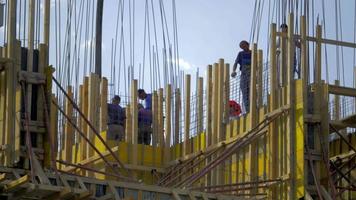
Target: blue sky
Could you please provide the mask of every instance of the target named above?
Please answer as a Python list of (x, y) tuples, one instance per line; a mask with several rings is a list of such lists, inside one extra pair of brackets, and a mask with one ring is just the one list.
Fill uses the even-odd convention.
[[(255, 1), (249, 0), (176, 0), (177, 8), (178, 33), (179, 43), (179, 56), (181, 67), (188, 73), (195, 74), (198, 68), (200, 75), (204, 75), (206, 66), (215, 62), (220, 58), (225, 58), (226, 62), (233, 63), (236, 55), (239, 50), (238, 45), (239, 41), (243, 39), (249, 40)], [(145, 10), (145, 0), (125, 0), (124, 30), (126, 50), (126, 68), (129, 60), (129, 29), (128, 16), (129, 4), (135, 2), (135, 31), (134, 78), (138, 78), (139, 67), (143, 60), (143, 46)], [(116, 19), (119, 0), (105, 0), (103, 32), (103, 75), (110, 78), (111, 54), (111, 47), (112, 41), (115, 37)], [(51, 30), (50, 62), (56, 67), (55, 50), (55, 34), (60, 32), (62, 39), (62, 49), (63, 51), (66, 28), (67, 6), (69, 0), (51, 0), (52, 15)], [(352, 42), (354, 38), (354, 27), (355, 1), (351, 0), (336, 1), (340, 3), (342, 32), (343, 40)], [(326, 24), (326, 38), (335, 39), (336, 35), (335, 18), (335, 0), (328, 0), (325, 4)], [(352, 86), (353, 49), (344, 48), (344, 64), (345, 72), (339, 76), (345, 75), (345, 85)], [(268, 22), (268, 2), (277, 2), (264, 0), (264, 9), (261, 26), (259, 45), (266, 53)], [(327, 51), (328, 55), (329, 81), (333, 81), (337, 75), (336, 51), (334, 47), (328, 45)], [(159, 12), (158, 0), (148, 0), (150, 6), (152, 1), (156, 16), (159, 54), (160, 56), (163, 45)], [(77, 48), (81, 47), (79, 61), (80, 79), (83, 75), (84, 63), (84, 51), (85, 43), (89, 48), (91, 36), (86, 39), (83, 35), (82, 40), (76, 42)], [(171, 0), (163, 0), (171, 39), (173, 35), (172, 28), (172, 15)], [(323, 19), (322, 6), (322, 0), (314, 0), (315, 4), (314, 17), (314, 25), (319, 17), (319, 21)], [(58, 32), (55, 28), (55, 8), (61, 3), (61, 26)], [(145, 76), (143, 84), (146, 90), (150, 90), (149, 64), (145, 63), (146, 68), (144, 72)], [(81, 2), (95, 3), (96, 1), (70, 0), (77, 7), (77, 19), (80, 15), (79, 8)], [(71, 52), (73, 59), (75, 39), (76, 35), (72, 28), (71, 37), (72, 41)], [(124, 91), (123, 68), (120, 77), (120, 94)], [(93, 11), (92, 7), (90, 12), (83, 15), (84, 19), (91, 19)], [(0, 28), (0, 41), (3, 42), (3, 28)], [(323, 78), (326, 79), (326, 69), (324, 60)], [(153, 27), (152, 18), (152, 13), (150, 10), (151, 32)], [(69, 73), (74, 81), (74, 71)], [(87, 66), (91, 63), (87, 57)], [(163, 83), (162, 75), (159, 79)], [(74, 22), (74, 13), (71, 21)], [(76, 66), (73, 60), (72, 67)], [(342, 60), (340, 52), (340, 64)], [(115, 77), (118, 79), (118, 71)], [(164, 59), (160, 57), (160, 62)], [(119, 56), (117, 52), (117, 61)]]

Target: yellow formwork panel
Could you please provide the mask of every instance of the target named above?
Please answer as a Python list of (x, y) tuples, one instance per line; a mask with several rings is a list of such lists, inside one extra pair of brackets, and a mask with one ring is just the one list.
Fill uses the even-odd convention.
[(295, 175), (296, 197), (298, 199), (302, 197), (304, 197), (305, 193), (304, 182), (305, 182), (304, 177), (304, 115), (303, 110), (304, 112), (303, 95), (303, 83), (301, 80), (297, 80), (296, 83), (296, 113), (295, 111), (296, 128), (295, 135), (296, 133), (295, 144), (295, 153), (296, 159)]
[(206, 147), (206, 134), (207, 133), (203, 132), (199, 135), (200, 137), (200, 150), (204, 150)]
[(155, 165), (153, 158), (154, 160), (153, 155), (153, 149), (155, 149), (151, 146), (145, 145), (143, 147), (143, 165), (146, 166), (154, 166), (154, 163)]

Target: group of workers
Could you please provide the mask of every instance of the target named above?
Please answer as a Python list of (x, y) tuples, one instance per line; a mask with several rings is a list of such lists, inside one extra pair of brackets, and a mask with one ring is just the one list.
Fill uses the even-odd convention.
[[(251, 67), (251, 51), (249, 47), (249, 43), (243, 39), (239, 45), (242, 50), (238, 54), (235, 61), (231, 75), (233, 78), (237, 76), (237, 68), (238, 64), (241, 73), (240, 78), (240, 89), (242, 93), (243, 99), (242, 97), (245, 113), (249, 113), (249, 102)], [(144, 144), (148, 145), (151, 143), (152, 125), (152, 98), (151, 94), (147, 94), (143, 89), (138, 89), (138, 95), (139, 99), (145, 101), (145, 108), (142, 104), (138, 104), (138, 126), (139, 130), (138, 137), (138, 144)], [(120, 141), (124, 140), (125, 133), (124, 130), (126, 116), (125, 115), (125, 109), (120, 106), (120, 97), (116, 95), (112, 100), (112, 104), (108, 104), (108, 113), (109, 117), (108, 124), (108, 139), (116, 140)], [(242, 109), (240, 105), (235, 100), (230, 100), (229, 103), (230, 110), (229, 113), (230, 118), (234, 118), (239, 117), (242, 113)], [(282, 45), (280, 41), (277, 41), (277, 59), (281, 60), (280, 51)], [(297, 68), (296, 63), (296, 54), (294, 54), (294, 71), (299, 78), (300, 74)], [(282, 24), (280, 27), (282, 33), (286, 33), (288, 28), (286, 24)], [(300, 49), (300, 45), (299, 41), (295, 41), (295, 46)], [(281, 64), (276, 67), (279, 69)]]
[[(112, 102), (108, 104), (108, 125), (107, 138), (110, 140), (120, 141), (124, 141), (125, 137), (125, 125), (126, 115), (125, 108), (120, 106), (121, 100), (120, 96), (116, 95), (112, 98)], [(151, 94), (147, 94), (143, 89), (138, 89), (138, 95), (139, 99), (145, 101), (145, 106), (138, 102), (138, 144), (143, 144), (147, 145), (151, 144), (152, 124), (152, 111)]]

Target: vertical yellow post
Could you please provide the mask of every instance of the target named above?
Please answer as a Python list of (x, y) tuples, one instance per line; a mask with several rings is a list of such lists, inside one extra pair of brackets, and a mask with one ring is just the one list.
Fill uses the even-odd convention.
[(108, 113), (107, 114), (108, 109), (107, 106), (108, 98), (107, 100), (108, 92), (108, 82), (107, 78), (102, 78), (101, 80), (101, 84), (100, 105), (100, 130), (102, 131), (106, 131), (107, 129), (107, 119)]
[(164, 126), (163, 109), (163, 88), (160, 88), (158, 94), (158, 135), (157, 133), (159, 145), (161, 147), (165, 146), (164, 145), (164, 137), (163, 132)]
[(170, 149), (171, 139), (171, 115), (172, 103), (171, 105), (172, 99), (172, 87), (169, 83), (166, 88), (166, 94), (165, 103), (166, 101), (165, 108), (165, 136), (164, 155), (165, 163), (168, 163), (171, 159)]
[(197, 133), (200, 134), (202, 133), (203, 129), (203, 97), (204, 99), (203, 92), (203, 78), (201, 77), (200, 76), (198, 80), (197, 103), (197, 120)]
[[(251, 68), (250, 89), (250, 108), (249, 119), (250, 125), (248, 130), (250, 130), (256, 126), (257, 124), (257, 87), (256, 89), (257, 81), (257, 49), (257, 44), (253, 44), (251, 58)], [(257, 141), (253, 141), (250, 146), (249, 148), (250, 170), (250, 176), (248, 180), (253, 182), (257, 181), (257, 161), (258, 161), (257, 157), (258, 155), (256, 149), (257, 151)], [(257, 193), (257, 189), (254, 189), (250, 191), (254, 194)]]
[(287, 75), (288, 79), (287, 92), (287, 102), (290, 106), (289, 115), (287, 118), (287, 126), (288, 124), (286, 139), (287, 144), (289, 144), (287, 148), (287, 158), (289, 158), (287, 162), (287, 172), (291, 175), (291, 179), (286, 191), (290, 199), (295, 199), (296, 195), (295, 190), (295, 171), (297, 170), (295, 166), (296, 162), (295, 157), (296, 159), (295, 149), (296, 145), (295, 130), (295, 86), (294, 75), (295, 69), (294, 71), (295, 65), (294, 60), (295, 50), (294, 27), (294, 15), (289, 13), (288, 22), (288, 52)]
[[(34, 36), (35, 20), (35, 16), (36, 12), (35, 11), (35, 7), (36, 1), (34, 0), (29, 0), (28, 9), (28, 49), (27, 66), (27, 70), (28, 72), (32, 72), (33, 70), (33, 66), (34, 48)], [(27, 102), (29, 106), (28, 105), (27, 110), (30, 116), (31, 116), (32, 110), (31, 112), (32, 106), (32, 85), (29, 85), (27, 88)]]
[[(74, 142), (74, 131), (73, 127), (69, 121), (67, 119), (66, 121), (64, 131), (64, 150), (62, 155), (62, 159), (67, 162), (72, 162), (72, 149)], [(73, 105), (71, 104), (69, 99), (66, 99), (65, 102), (65, 113), (73, 122)], [(73, 90), (72, 86), (68, 86), (67, 89), (67, 93), (70, 99), (73, 100)]]
[(258, 100), (257, 102), (258, 108), (262, 108), (263, 104), (263, 52), (261, 49), (257, 51), (257, 83), (258, 87), (257, 96)]
[[(89, 96), (89, 77), (84, 77), (83, 86), (83, 91), (81, 95), (81, 101), (83, 105), (82, 109), (84, 116), (88, 117), (88, 112)], [(87, 158), (87, 143), (82, 137), (80, 141), (81, 157), (80, 159), (83, 160), (86, 158)], [(84, 133), (88, 133), (88, 127), (86, 123), (85, 123), (83, 119), (81, 119), (81, 129), (83, 132)]]
[[(5, 81), (6, 76), (5, 69), (4, 70), (0, 70), (0, 131), (1, 133), (5, 133), (5, 129), (6, 115), (5, 109), (6, 87), (6, 79)], [(4, 141), (3, 139), (5, 134), (0, 134), (0, 145), (4, 145)], [(2, 166), (3, 164), (4, 152), (0, 152), (0, 162)], [(2, 65), (1, 67), (3, 67)]]
[[(223, 125), (224, 99), (224, 91), (223, 93), (224, 87), (224, 69), (225, 65), (223, 59), (219, 59), (218, 71), (217, 84), (218, 85), (217, 92), (217, 130), (216, 128), (217, 134), (217, 142), (220, 142), (224, 140), (225, 136), (225, 134), (223, 130)], [(224, 184), (224, 162), (217, 167), (217, 184), (219, 185)]]
[(50, 133), (52, 134), (51, 137), (52, 141), (51, 142), (53, 145), (54, 151), (52, 156), (54, 157), (52, 158), (57, 158), (58, 148), (58, 138), (57, 134), (58, 126), (58, 110), (56, 106), (53, 102), (53, 101), (57, 103), (58, 101), (54, 94), (52, 94), (51, 99), (51, 103), (50, 123), (50, 129), (51, 129)]
[(16, 49), (15, 45), (16, 41), (16, 12), (17, 14), (16, 10), (17, 0), (12, 0), (8, 2), (8, 12), (9, 18), (8, 16), (7, 31), (7, 54), (8, 58), (14, 58)]
[[(335, 120), (339, 120), (340, 118), (340, 99), (339, 95), (335, 95), (334, 104), (334, 118)], [(340, 85), (340, 81), (339, 80), (335, 80), (335, 85), (338, 86)]]
[[(15, 92), (13, 88), (16, 88), (17, 82), (17, 73), (15, 65), (7, 63), (5, 71), (6, 83), (7, 90), (5, 96), (6, 96), (5, 105), (5, 121), (6, 119), (5, 126), (5, 136), (4, 140), (8, 147), (5, 151), (5, 161), (4, 165), (11, 167), (16, 159), (14, 153), (14, 145), (13, 145), (16, 129), (15, 124), (16, 100), (15, 96), (16, 96)], [(16, 57), (16, 10), (17, 1), (13, 0), (8, 2), (8, 11), (9, 15), (8, 19), (7, 36), (7, 45), (6, 49), (7, 51), (7, 57), (13, 59), (17, 58)]]
[[(286, 77), (287, 71), (287, 61), (286, 63), (287, 57), (287, 53), (288, 55), (287, 49), (288, 51), (287, 42), (287, 34), (289, 33), (281, 32), (281, 36), (279, 38), (279, 52), (280, 50), (279, 57), (279, 61), (278, 59), (279, 65), (279, 78), (281, 85), (281, 86), (285, 86), (287, 83), (287, 75)], [(288, 32), (290, 29), (290, 27), (288, 27)]]
[(207, 68), (207, 78), (206, 93), (207, 91), (206, 100), (206, 104), (207, 108), (206, 109), (206, 147), (210, 146), (212, 143), (212, 103), (213, 98), (212, 87), (213, 87), (212, 80), (212, 65), (209, 65)]
[[(306, 20), (305, 16), (301, 16), (300, 19), (301, 41), (300, 39), (301, 57), (301, 75), (303, 83), (303, 86), (307, 86), (308, 82), (309, 70), (307, 62), (307, 42), (306, 38), (307, 36), (306, 29), (307, 31), (306, 24)], [(307, 98), (307, 90), (303, 88), (303, 92), (304, 102), (306, 102)], [(304, 108), (305, 111), (307, 111), (307, 105), (305, 105)]]
[[(229, 104), (230, 96), (230, 64), (226, 63), (224, 69), (224, 85), (223, 89), (224, 95), (224, 121), (227, 123), (229, 120), (229, 114), (230, 108)], [(231, 137), (230, 135), (229, 137)]]
[(185, 100), (185, 104), (184, 121), (184, 140), (183, 155), (187, 155), (191, 152), (190, 145), (190, 91), (191, 77), (190, 75), (186, 75), (185, 78), (185, 97), (184, 95)]
[(180, 122), (181, 104), (181, 99), (180, 90), (181, 89), (177, 88), (175, 90), (175, 115), (174, 120), (175, 118), (174, 135), (174, 144), (178, 144), (179, 142), (180, 126)]
[(128, 104), (126, 107), (126, 111), (125, 115), (126, 113), (125, 128), (125, 135), (126, 141), (128, 144), (132, 144), (133, 143), (132, 128), (132, 119), (131, 108), (131, 104)]
[[(224, 71), (223, 90), (223, 122), (222, 120), (223, 126), (223, 130), (224, 135), (223, 139), (225, 140), (231, 137), (232, 137), (232, 132), (229, 130), (227, 133), (227, 127), (229, 123), (230, 125), (229, 116), (230, 108), (229, 104), (230, 96), (230, 66), (227, 62), (224, 67)], [(233, 155), (225, 162), (224, 169), (224, 183), (227, 184), (231, 184), (232, 178), (232, 160), (235, 155)]]
[[(15, 100), (14, 104), (15, 108), (15, 119), (14, 124), (15, 122), (14, 129), (14, 147), (13, 152), (14, 150), (14, 155), (13, 162), (16, 163), (21, 160), (20, 159), (20, 150), (21, 152), (20, 146), (20, 142), (21, 122), (20, 124), (21, 118), (22, 98), (22, 92), (20, 84), (18, 84), (18, 79), (17, 74), (21, 69), (20, 62), (21, 64), (21, 43), (18, 39), (15, 42), (15, 62), (13, 66), (13, 67), (15, 71), (14, 76), (12, 79), (15, 85), (14, 89), (15, 95)], [(43, 68), (40, 67), (41, 72), (43, 73)]]
[[(273, 110), (277, 109), (278, 101), (278, 90), (277, 73), (276, 50), (276, 24), (271, 24), (270, 27), (271, 32), (270, 35), (270, 92), (270, 102), (269, 111), (273, 111)], [(272, 122), (269, 127), (269, 176), (272, 181), (278, 177), (278, 165), (275, 163), (278, 163), (278, 137), (277, 124), (274, 122)], [(275, 186), (272, 186), (269, 195), (269, 199), (277, 199), (277, 191)]]
[[(212, 143), (212, 110), (213, 104), (212, 106), (213, 100), (213, 94), (212, 69), (212, 65), (208, 65), (207, 70), (207, 74), (206, 93), (207, 91), (206, 98), (206, 141), (206, 148), (208, 148)], [(209, 172), (205, 180), (206, 184), (204, 185), (209, 186), (211, 185), (211, 175)], [(211, 160), (211, 157), (208, 157), (205, 164), (208, 165), (208, 164)]]
[(158, 134), (157, 135), (159, 127), (158, 122), (158, 103), (158, 95), (156, 91), (153, 91), (152, 96), (152, 130), (153, 128), (152, 135), (152, 143), (155, 148), (158, 144), (159, 143)]
[[(96, 106), (100, 103), (98, 101), (99, 95), (98, 97), (99, 91), (99, 86), (98, 88), (99, 82), (99, 78), (97, 74), (92, 73), (89, 78), (89, 91), (88, 98), (89, 96), (88, 105), (88, 118), (96, 130), (100, 129), (99, 128), (98, 124), (98, 120), (99, 106)], [(94, 133), (88, 124), (87, 130), (88, 132), (87, 136), (89, 140), (93, 143), (94, 143)], [(87, 146), (87, 158), (92, 156), (94, 155), (94, 151), (88, 144)]]
[(131, 101), (132, 105), (131, 106), (132, 124), (132, 164), (137, 165), (138, 161), (137, 145), (138, 141), (138, 114), (137, 93), (138, 85), (137, 80), (132, 80), (131, 87)]
[(50, 13), (51, 1), (49, 0), (44, 0), (44, 31), (44, 43), (47, 47), (47, 51), (45, 52), (48, 52), (49, 41), (50, 37)]
[[(212, 137), (211, 143), (212, 141), (212, 145), (216, 144), (218, 141), (217, 126), (218, 128), (218, 98), (219, 92), (218, 94), (219, 75), (219, 65), (218, 63), (214, 63), (213, 70), (213, 74), (212, 80), (213, 78), (212, 87), (213, 85), (212, 92), (212, 97), (213, 95), (212, 102), (212, 124), (211, 129)], [(211, 185), (216, 185), (217, 177), (217, 169), (211, 171)], [(213, 155), (211, 159), (215, 159), (217, 157)]]

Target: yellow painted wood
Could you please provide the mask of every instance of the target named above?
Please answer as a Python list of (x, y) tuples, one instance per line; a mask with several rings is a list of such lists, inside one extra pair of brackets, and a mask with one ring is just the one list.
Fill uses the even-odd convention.
[(158, 133), (158, 142), (160, 147), (163, 147), (164, 145), (164, 132), (163, 134), (164, 124), (163, 107), (163, 96), (164, 96), (163, 92), (163, 88), (160, 88), (158, 92), (158, 130), (157, 135)]
[(180, 123), (181, 104), (181, 102), (180, 89), (176, 87), (175, 92), (174, 100), (175, 102), (174, 121), (174, 144), (178, 144), (179, 143)]
[[(72, 161), (72, 147), (74, 143), (74, 129), (70, 122), (67, 119), (64, 126), (64, 148), (62, 152), (62, 159), (67, 162), (71, 163)], [(73, 120), (74, 115), (73, 114), (73, 106), (67, 98), (65, 101), (65, 114), (74, 121)], [(73, 88), (72, 86), (68, 86), (66, 91), (70, 99), (73, 100)]]
[[(217, 80), (218, 88), (216, 95), (217, 95), (217, 114), (216, 112), (217, 118), (217, 129), (216, 127), (217, 135), (217, 142), (222, 142), (225, 138), (225, 133), (223, 125), (224, 117), (224, 103), (226, 100), (224, 97), (224, 70), (225, 66), (224, 59), (219, 59), (218, 72), (218, 76)], [(218, 185), (224, 184), (224, 178), (225, 180), (224, 173), (225, 165), (226, 164), (222, 163), (217, 166), (217, 180), (216, 180)], [(219, 155), (220, 154), (216, 155), (219, 156)]]
[(138, 111), (137, 96), (138, 84), (137, 80), (132, 80), (131, 85), (131, 104), (132, 102), (131, 108), (132, 126), (132, 151), (132, 164), (137, 165), (138, 161), (138, 153), (139, 151), (137, 150), (138, 138)]
[[(100, 80), (99, 76), (93, 73), (92, 73), (89, 78), (88, 93), (88, 98), (89, 96), (88, 103), (88, 118), (90, 122), (97, 131), (99, 130), (99, 117), (98, 113), (100, 113), (100, 106), (96, 106), (101, 104), (100, 103), (100, 99), (99, 95), (98, 95), (100, 91), (99, 86), (100, 88)], [(95, 134), (91, 128), (87, 124), (87, 138), (93, 143), (95, 138)], [(94, 150), (88, 144), (87, 146), (86, 155), (87, 159), (88, 157), (92, 157), (94, 154)], [(93, 172), (89, 172), (88, 175), (91, 176)], [(93, 166), (88, 166), (91, 167)]]
[(165, 135), (164, 154), (164, 159), (165, 163), (169, 162), (171, 159), (171, 154), (170, 150), (171, 142), (172, 124), (171, 126), (172, 121), (172, 117), (171, 119), (172, 113), (172, 87), (169, 83), (166, 88), (166, 94), (165, 103), (166, 101), (165, 108)]
[[(208, 65), (207, 67), (207, 71), (206, 94), (206, 130), (205, 134), (206, 140), (205, 138), (206, 143), (204, 144), (206, 144), (205, 148), (206, 148), (212, 144), (212, 134), (213, 136), (212, 129), (212, 118), (213, 98), (213, 90), (212, 71), (212, 65)], [(205, 178), (205, 184), (206, 186), (210, 186), (211, 184), (211, 174), (209, 173)], [(211, 161), (211, 157), (208, 157), (205, 163), (207, 166), (210, 161)]]
[[(250, 105), (249, 118), (250, 122), (248, 128), (248, 130), (250, 130), (256, 126), (258, 118), (257, 113), (257, 96), (258, 98), (257, 89), (257, 83), (258, 85), (257, 78), (258, 69), (257, 50), (257, 44), (253, 44), (251, 58), (251, 70), (250, 91)], [(250, 168), (249, 175), (250, 175), (247, 180), (247, 181), (251, 181), (253, 182), (257, 181), (257, 169), (258, 171), (257, 165), (258, 161), (257, 146), (257, 142), (253, 141), (249, 147), (248, 157), (250, 162), (249, 165), (249, 170)], [(252, 194), (256, 194), (258, 189), (254, 189), (250, 191)]]
[(191, 77), (190, 75), (186, 75), (185, 78), (185, 97), (184, 95), (185, 104), (184, 121), (185, 121), (184, 126), (184, 140), (183, 155), (187, 155), (191, 152), (189, 139), (190, 137), (190, 94), (191, 96), (190, 91), (191, 87), (190, 86), (191, 81)]
[(159, 142), (158, 137), (158, 128), (159, 130), (158, 115), (159, 111), (158, 110), (158, 95), (156, 91), (153, 91), (152, 96), (152, 127), (153, 131), (152, 138), (152, 142), (153, 146), (157, 146)]
[(287, 195), (288, 199), (295, 199), (295, 173), (296, 169), (295, 150), (294, 152), (296, 139), (295, 132), (295, 94), (294, 67), (295, 42), (294, 37), (294, 15), (289, 13), (288, 20), (288, 51), (287, 64), (288, 68), (287, 73), (288, 78), (287, 83), (287, 102), (290, 106), (289, 114), (286, 121), (287, 125), (286, 143), (283, 145), (287, 146), (286, 148), (286, 157), (289, 158), (287, 162), (286, 168), (287, 168), (286, 172), (291, 175), (291, 180), (287, 187), (285, 193), (291, 195)]
[[(84, 77), (83, 84), (82, 103), (83, 101), (83, 110), (82, 110), (84, 115), (88, 120), (89, 102), (89, 77)], [(80, 146), (81, 152), (81, 160), (84, 160), (86, 157), (87, 159), (87, 149), (88, 145), (86, 141), (85, 140), (81, 138), (81, 142)], [(83, 132), (88, 134), (88, 127), (87, 123), (84, 122), (84, 120), (82, 120), (81, 129)]]
[[(277, 77), (277, 73), (276, 50), (276, 24), (271, 24), (270, 27), (271, 32), (270, 35), (270, 58), (269, 56), (270, 62), (270, 93), (269, 110), (270, 112), (278, 108), (278, 92), (277, 88), (278, 86)], [(274, 163), (278, 163), (278, 134), (277, 130), (276, 122), (272, 122), (269, 126), (269, 137), (268, 139), (269, 143), (268, 162), (269, 168), (269, 172), (268, 177), (271, 179), (276, 179), (278, 175), (278, 171), (279, 167)], [(271, 199), (277, 199), (277, 188), (274, 186), (272, 186), (270, 192), (269, 190), (268, 197)]]
[(108, 110), (107, 106), (108, 100), (108, 82), (107, 78), (102, 78), (101, 80), (100, 91), (101, 89), (100, 100), (100, 131), (105, 131), (107, 130), (107, 126), (108, 118), (107, 120), (108, 114)]

